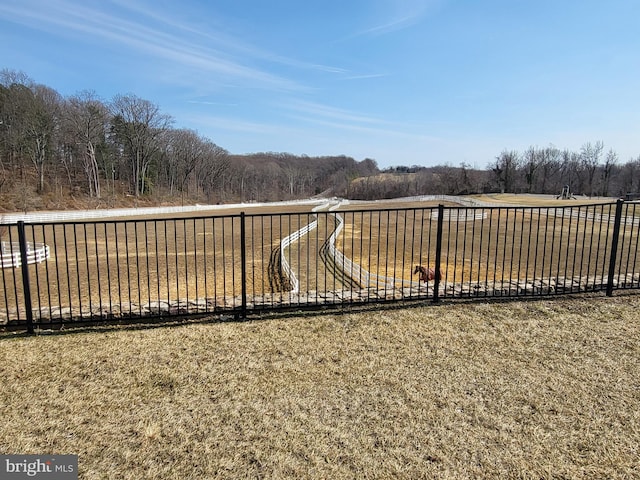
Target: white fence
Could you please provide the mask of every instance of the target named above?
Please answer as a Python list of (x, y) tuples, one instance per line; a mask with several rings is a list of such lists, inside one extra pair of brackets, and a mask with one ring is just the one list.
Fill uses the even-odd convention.
[[(485, 219), (489, 216), (486, 211), (479, 211), (473, 210), (466, 209), (462, 210), (446, 210), (443, 216), (443, 220), (448, 221), (458, 222), (465, 221), (472, 221)], [(438, 211), (434, 211), (429, 215), (433, 219), (438, 219)]]
[[(15, 242), (0, 242), (0, 268), (5, 268), (12, 267), (17, 268), (22, 265), (22, 260), (19, 243)], [(48, 245), (40, 243), (33, 244), (27, 241), (27, 246), (26, 263), (29, 264), (40, 263), (50, 258), (50, 249)]]
[[(299, 293), (299, 281), (288, 263), (285, 252), (287, 247), (299, 240), (310, 232), (317, 228), (318, 221), (316, 216), (316, 220), (286, 237), (280, 242), (280, 253), (281, 267), (284, 274), (288, 277), (291, 287), (291, 293), (295, 294)], [(313, 208), (313, 212), (330, 207), (332, 202), (328, 202)], [(330, 208), (330, 210), (338, 208), (341, 204), (339, 203)]]
[(345, 222), (340, 214), (332, 214), (336, 220), (337, 226), (329, 239), (329, 250), (334, 262), (344, 273), (363, 287), (386, 288), (393, 289), (399, 286), (405, 287), (409, 286), (414, 287), (420, 287), (419, 282), (415, 282), (374, 274), (370, 272), (344, 255), (336, 246), (336, 241), (342, 230)]
[[(344, 255), (336, 246), (336, 242), (344, 227), (344, 219), (340, 214), (332, 213), (337, 225), (328, 240), (328, 251), (335, 266), (361, 286), (378, 288), (393, 289), (398, 286), (407, 287), (419, 287), (421, 283), (374, 274), (370, 272)], [(284, 238), (280, 244), (281, 267), (284, 275), (288, 278), (291, 286), (290, 293), (295, 294), (299, 293), (299, 281), (290, 266), (286, 257), (286, 249), (293, 244), (318, 227), (318, 219)], [(337, 210), (341, 205), (351, 203), (344, 201), (332, 205), (332, 202), (328, 202), (313, 209), (314, 212), (330, 207), (329, 211)]]
[(48, 211), (25, 213), (6, 213), (0, 215), (0, 224), (10, 224), (22, 221), (29, 223), (36, 223), (81, 220), (100, 220), (109, 218), (135, 216), (164, 215), (178, 214), (190, 212), (206, 212), (219, 210), (223, 211), (230, 208), (239, 208), (248, 209), (267, 206), (316, 205), (327, 201), (325, 200), (311, 199), (295, 201), (264, 203), (249, 203), (214, 205), (201, 205), (133, 208), (59, 211)]

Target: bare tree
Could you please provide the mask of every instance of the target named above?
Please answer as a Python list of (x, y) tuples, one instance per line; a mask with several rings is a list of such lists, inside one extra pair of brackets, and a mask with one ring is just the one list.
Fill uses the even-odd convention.
[(51, 155), (53, 148), (53, 139), (56, 127), (56, 117), (61, 97), (53, 90), (47, 87), (35, 84), (24, 74), (4, 69), (0, 73), (0, 118), (3, 149), (2, 153), (12, 170), (19, 169), (20, 176), (24, 181), (23, 172), (23, 161), (30, 161), (35, 169), (37, 181), (37, 192), (41, 193), (44, 189), (45, 167)]
[(515, 192), (515, 181), (517, 169), (520, 161), (519, 154), (515, 151), (509, 151), (505, 150), (497, 157), (492, 169), (498, 183), (501, 193), (510, 192)]
[(527, 193), (533, 193), (534, 185), (536, 178), (536, 173), (542, 163), (541, 158), (540, 151), (532, 146), (523, 154), (522, 160), (524, 171), (525, 180), (527, 185)]
[(560, 170), (563, 183), (569, 186), (571, 192), (575, 192), (584, 193), (584, 172), (579, 154), (564, 148), (560, 155), (561, 159), (561, 166)]
[(161, 147), (161, 139), (163, 135), (170, 127), (172, 120), (170, 116), (162, 113), (157, 105), (132, 95), (121, 96), (117, 95), (113, 100), (111, 106), (113, 118), (112, 125), (116, 138), (123, 144), (125, 154), (128, 156), (131, 175), (131, 182), (136, 198), (147, 191), (149, 170), (154, 157), (159, 154)]
[(198, 184), (208, 199), (212, 198), (215, 190), (221, 185), (224, 177), (230, 166), (230, 159), (227, 151), (209, 140), (202, 138), (203, 155), (197, 163), (196, 168), (196, 176)]
[(609, 196), (609, 187), (613, 171), (617, 166), (618, 160), (618, 156), (616, 152), (612, 149), (610, 149), (607, 154), (605, 158), (605, 162), (602, 169), (602, 177), (601, 186), (602, 184), (601, 195), (604, 196)]
[(620, 169), (619, 193), (624, 194), (635, 194), (640, 192), (640, 155), (636, 159), (632, 159), (624, 164)]
[(548, 191), (550, 182), (553, 189), (553, 180), (557, 173), (560, 171), (561, 167), (560, 157), (561, 153), (558, 149), (552, 146), (549, 146), (541, 151), (541, 163), (540, 167), (541, 175), (539, 175), (540, 184), (538, 189), (539, 193), (555, 193), (558, 188), (554, 190)]
[(589, 196), (593, 196), (594, 188), (594, 182), (595, 174), (600, 162), (600, 159), (604, 146), (603, 142), (599, 141), (594, 144), (588, 142), (582, 146), (580, 156), (581, 164), (586, 174), (587, 184)]
[(104, 144), (108, 119), (108, 111), (106, 107), (96, 96), (94, 92), (84, 91), (68, 99), (65, 105), (64, 116), (64, 122), (69, 135), (69, 140), (78, 151), (86, 177), (89, 196), (100, 198), (101, 194), (99, 166), (97, 156), (98, 145)]
[(295, 163), (291, 163), (284, 167), (284, 172), (287, 178), (288, 190), (289, 196), (293, 197), (296, 190), (300, 193), (302, 193), (304, 189), (304, 178), (305, 180), (304, 171), (302, 168), (298, 168)]
[(0, 75), (0, 132), (1, 140), (0, 163), (10, 171), (14, 173), (22, 169), (23, 154), (25, 145), (27, 124), (26, 113), (30, 111), (33, 100), (33, 93), (31, 89), (33, 82), (23, 75), (7, 70), (1, 70)]
[(27, 138), (26, 149), (37, 173), (37, 193), (43, 193), (44, 189), (45, 171), (46, 165), (54, 146), (54, 135), (59, 124), (58, 120), (61, 97), (56, 91), (41, 85), (35, 85), (33, 89), (33, 99), (26, 117), (26, 134)]
[(189, 180), (199, 163), (203, 160), (205, 148), (204, 140), (200, 138), (195, 131), (183, 129), (177, 130), (169, 130), (165, 136), (164, 149), (164, 162), (167, 172), (167, 179), (171, 194), (176, 187), (181, 193), (183, 203)]

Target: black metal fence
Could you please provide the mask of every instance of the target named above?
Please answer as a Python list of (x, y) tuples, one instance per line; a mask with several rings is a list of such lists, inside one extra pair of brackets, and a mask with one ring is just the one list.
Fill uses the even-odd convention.
[[(576, 293), (640, 288), (639, 242), (640, 236), (640, 212), (636, 203), (622, 202), (561, 207), (482, 207), (438, 206), (417, 208), (343, 210), (335, 209), (297, 213), (230, 215), (164, 219), (47, 223), (18, 223), (4, 226), (0, 275), (0, 324), (8, 328), (48, 328), (76, 322), (101, 322), (125, 319), (211, 314), (240, 316), (267, 310), (314, 308), (381, 302), (477, 298), (549, 296)], [(425, 284), (415, 272), (416, 265), (435, 269), (435, 278)]]

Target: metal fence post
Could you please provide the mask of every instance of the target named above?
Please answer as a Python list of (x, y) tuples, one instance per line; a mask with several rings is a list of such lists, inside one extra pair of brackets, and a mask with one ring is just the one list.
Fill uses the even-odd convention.
[(613, 283), (615, 272), (615, 265), (617, 258), (618, 242), (620, 233), (620, 229), (622, 213), (623, 200), (618, 199), (616, 205), (613, 236), (612, 240), (611, 251), (608, 275), (606, 294), (608, 296), (613, 296)]
[(439, 288), (441, 277), (441, 259), (442, 247), (443, 227), (444, 209), (444, 205), (440, 204), (438, 206), (438, 217), (437, 224), (436, 243), (435, 266), (434, 293), (433, 300), (434, 303), (439, 302)]
[(246, 245), (245, 213), (241, 211), (240, 215), (240, 219), (241, 255), (241, 316), (243, 319), (246, 318), (247, 308), (247, 290)]
[(29, 334), (34, 334), (33, 319), (33, 313), (32, 308), (30, 287), (29, 270), (27, 259), (27, 245), (24, 221), (18, 221), (18, 232), (21, 261), (21, 266), (23, 289), (24, 301), (26, 312), (27, 330)]

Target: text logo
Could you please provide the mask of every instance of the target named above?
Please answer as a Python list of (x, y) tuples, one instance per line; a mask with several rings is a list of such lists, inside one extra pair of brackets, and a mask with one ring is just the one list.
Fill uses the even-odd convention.
[(78, 455), (0, 455), (0, 480), (24, 480), (35, 479), (58, 480), (78, 480)]

